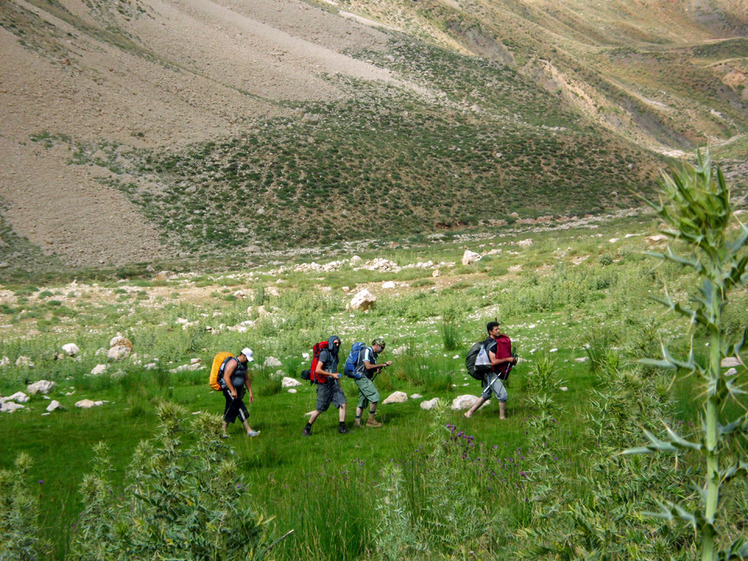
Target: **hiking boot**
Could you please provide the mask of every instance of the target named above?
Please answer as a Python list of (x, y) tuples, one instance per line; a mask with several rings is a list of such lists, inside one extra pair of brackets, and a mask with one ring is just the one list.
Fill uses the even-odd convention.
[(378, 428), (383, 426), (382, 423), (378, 422), (375, 418), (371, 417), (370, 416), (366, 422), (366, 427)]
[(338, 427), (338, 431), (340, 434), (344, 434), (349, 433), (349, 432), (345, 425), (339, 425)]
[(247, 436), (251, 438), (257, 437), (260, 433), (260, 431), (259, 431), (252, 430), (247, 432)]
[(303, 430), (302, 435), (305, 436), (311, 436), (311, 427), (305, 427)]
[(354, 428), (358, 428), (361, 426), (361, 422), (360, 418), (356, 418), (354, 421), (354, 425), (353, 423)]

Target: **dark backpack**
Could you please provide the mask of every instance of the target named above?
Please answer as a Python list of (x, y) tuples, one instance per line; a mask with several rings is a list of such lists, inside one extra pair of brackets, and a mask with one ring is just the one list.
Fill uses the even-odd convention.
[(348, 377), (356, 379), (359, 379), (363, 376), (358, 372), (360, 364), (359, 364), (366, 346), (364, 342), (355, 342), (352, 346), (344, 365), (344, 374)]
[(484, 379), (484, 375), (491, 370), (490, 364), (475, 364), (482, 351), (487, 354), (485, 346), (485, 341), (481, 342), (478, 342), (472, 345), (465, 359), (465, 364), (468, 374), (475, 379), (481, 381)]
[(319, 356), (323, 350), (328, 349), (329, 345), (328, 341), (322, 341), (315, 344), (313, 348), (313, 357), (310, 369), (302, 371), (301, 375), (303, 380), (309, 380), (311, 385), (316, 383), (323, 384), (326, 382), (327, 376), (323, 375), (318, 375), (316, 372), (319, 360)]

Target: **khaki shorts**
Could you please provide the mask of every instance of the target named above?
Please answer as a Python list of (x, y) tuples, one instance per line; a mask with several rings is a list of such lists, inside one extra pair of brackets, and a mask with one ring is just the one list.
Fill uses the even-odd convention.
[(364, 376), (362, 378), (355, 380), (355, 382), (359, 389), (358, 408), (364, 408), (369, 402), (374, 403), (378, 403), (380, 400), (380, 395), (372, 381)]

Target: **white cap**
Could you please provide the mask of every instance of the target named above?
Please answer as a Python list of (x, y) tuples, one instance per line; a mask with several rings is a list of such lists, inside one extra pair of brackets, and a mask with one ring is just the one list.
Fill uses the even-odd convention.
[(244, 348), (241, 352), (247, 359), (248, 362), (253, 362), (254, 360), (253, 356), (253, 352), (252, 350), (248, 348)]

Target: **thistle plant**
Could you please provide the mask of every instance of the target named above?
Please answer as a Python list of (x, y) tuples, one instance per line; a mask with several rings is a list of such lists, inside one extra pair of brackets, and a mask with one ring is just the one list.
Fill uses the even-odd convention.
[(422, 550), (423, 546), (418, 543), (416, 532), (411, 521), (411, 516), (404, 490), (404, 484), (402, 468), (390, 462), (383, 469), (376, 508), (379, 521), (375, 533), (374, 540), (376, 551), (389, 561), (396, 561), (410, 556), (415, 551)]
[(39, 510), (39, 502), (37, 497), (31, 493), (26, 483), (27, 474), (32, 464), (31, 457), (25, 453), (21, 453), (16, 457), (14, 470), (0, 470), (0, 560), (15, 560), (30, 561), (42, 558), (42, 552), (44, 544), (37, 522), (37, 518)]
[[(664, 233), (674, 240), (685, 244), (689, 253), (685, 255), (676, 254), (669, 246), (665, 253), (649, 253), (653, 257), (680, 265), (696, 275), (699, 283), (697, 292), (686, 305), (673, 301), (668, 294), (659, 300), (664, 306), (689, 320), (692, 328), (698, 328), (706, 333), (708, 358), (704, 365), (696, 357), (693, 334), (688, 357), (683, 360), (676, 359), (662, 343), (662, 360), (646, 359), (646, 364), (697, 376), (702, 386), (702, 425), (698, 440), (687, 440), (669, 426), (664, 441), (646, 430), (647, 446), (627, 450), (626, 454), (677, 453), (688, 452), (696, 455), (705, 469), (705, 482), (700, 487), (698, 505), (663, 501), (660, 505), (662, 511), (654, 515), (667, 520), (681, 519), (694, 528), (700, 540), (702, 561), (748, 556), (748, 549), (740, 536), (720, 551), (720, 544), (730, 542), (730, 537), (719, 535), (718, 517), (721, 495), (726, 486), (738, 478), (745, 478), (748, 473), (745, 445), (748, 434), (748, 416), (741, 398), (745, 393), (740, 386), (746, 372), (744, 365), (734, 376), (722, 371), (721, 362), (725, 357), (738, 356), (746, 337), (745, 330), (737, 342), (730, 342), (721, 329), (723, 315), (729, 303), (730, 290), (745, 286), (748, 280), (746, 246), (748, 242), (748, 227), (738, 222), (736, 232), (732, 235), (730, 226), (734, 217), (728, 188), (721, 170), (713, 171), (708, 151), (694, 166), (686, 165), (678, 172), (663, 177), (663, 196), (658, 204), (647, 201), (666, 225)], [(724, 423), (722, 417), (732, 409), (726, 407), (730, 401), (736, 402), (742, 412)]]
[(160, 431), (155, 440), (140, 443), (135, 452), (122, 495), (118, 497), (107, 477), (109, 463), (105, 445), (97, 446), (94, 472), (84, 477), (81, 487), (84, 497), (84, 510), (81, 515), (79, 532), (71, 559), (198, 559), (202, 560), (263, 559), (279, 540), (270, 541), (270, 521), (248, 505), (245, 485), (235, 462), (229, 456), (227, 447), (220, 440), (221, 418), (205, 414), (196, 417), (192, 428), (198, 441), (192, 448), (183, 447), (180, 437), (186, 410), (179, 405), (163, 404), (158, 407)]

